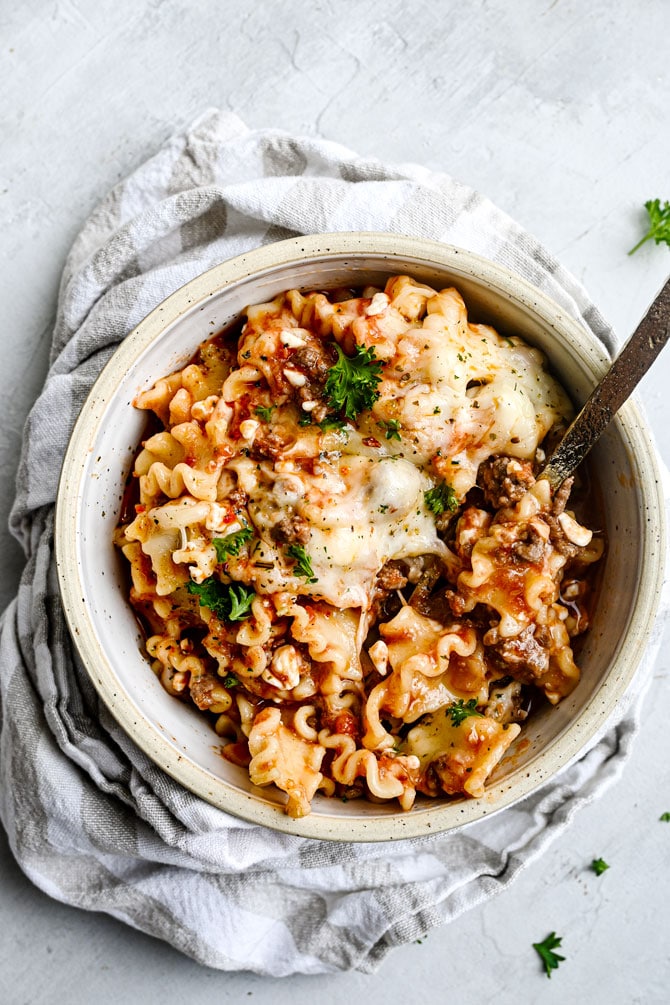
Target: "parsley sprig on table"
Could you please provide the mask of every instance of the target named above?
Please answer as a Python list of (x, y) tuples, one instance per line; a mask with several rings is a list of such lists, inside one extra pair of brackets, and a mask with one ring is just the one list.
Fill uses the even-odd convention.
[(458, 507), (456, 495), (452, 487), (444, 483), (440, 484), (429, 490), (424, 493), (425, 504), (430, 511), (436, 515), (441, 515), (447, 510), (454, 512)]
[(342, 412), (347, 419), (355, 420), (359, 413), (372, 407), (379, 396), (378, 385), (381, 380), (382, 361), (376, 358), (374, 348), (355, 344), (354, 356), (348, 356), (336, 345), (338, 360), (330, 370), (326, 381), (325, 390), (331, 408)]
[(302, 545), (292, 544), (287, 547), (287, 553), (289, 557), (295, 560), (296, 565), (295, 570), (297, 574), (306, 578), (308, 583), (312, 584), (318, 582), (317, 578), (314, 574), (310, 559)]
[(549, 978), (551, 977), (551, 971), (558, 968), (560, 962), (564, 961), (566, 958), (552, 951), (561, 946), (562, 938), (556, 936), (556, 932), (551, 932), (543, 942), (532, 944), (540, 956), (544, 964), (546, 973)]
[(670, 247), (670, 201), (665, 201), (662, 205), (660, 199), (646, 201), (645, 206), (649, 219), (649, 227), (647, 232), (644, 236), (627, 254), (632, 255), (647, 241), (653, 239), (657, 245), (664, 242)]
[(599, 876), (611, 867), (601, 858), (593, 860), (591, 864), (591, 868), (594, 873)]
[(199, 597), (200, 606), (208, 608), (218, 618), (223, 621), (234, 622), (243, 620), (250, 616), (252, 602), (255, 596), (254, 590), (241, 583), (224, 584), (214, 577), (210, 577), (201, 584), (190, 581), (187, 585), (188, 592)]
[(451, 704), (447, 709), (447, 714), (451, 716), (452, 724), (457, 727), (467, 718), (471, 716), (480, 717), (484, 717), (483, 713), (477, 711), (477, 701), (474, 697), (466, 702), (460, 699)]
[(229, 557), (237, 557), (243, 545), (249, 541), (253, 536), (253, 532), (250, 527), (245, 527), (238, 531), (230, 534), (222, 538), (213, 538), (212, 543), (216, 551), (218, 562), (222, 562)]

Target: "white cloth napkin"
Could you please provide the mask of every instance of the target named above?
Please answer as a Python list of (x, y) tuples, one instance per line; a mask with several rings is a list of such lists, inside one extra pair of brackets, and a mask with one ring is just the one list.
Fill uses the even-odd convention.
[[(69, 640), (58, 594), (53, 555), (53, 508), (61, 461), (74, 420), (95, 377), (123, 337), (165, 296), (212, 265), (259, 245), (296, 234), (343, 230), (391, 231), (449, 241), (503, 263), (545, 291), (614, 349), (612, 333), (576, 281), (530, 236), (482, 196), (450, 178), (415, 165), (390, 166), (358, 156), (336, 144), (272, 130), (250, 131), (235, 116), (210, 110), (111, 192), (88, 220), (69, 254), (63, 274), (48, 378), (27, 422), (11, 526), (29, 558), (18, 594), (3, 616), (0, 646), (0, 812), (16, 858), (27, 875), (49, 895), (87, 910), (103, 911), (164, 940), (204, 964), (225, 970), (246, 969), (262, 974), (327, 973), (354, 968), (372, 972), (392, 947), (415, 939), (501, 890), (566, 827), (577, 808), (589, 801), (620, 773), (637, 729), (639, 702), (580, 759), (540, 791), (492, 818), (447, 835), (390, 844), (336, 844), (287, 836), (238, 820), (185, 791), (138, 750), (103, 708)], [(637, 679), (638, 692), (648, 678), (654, 655), (652, 646)]]

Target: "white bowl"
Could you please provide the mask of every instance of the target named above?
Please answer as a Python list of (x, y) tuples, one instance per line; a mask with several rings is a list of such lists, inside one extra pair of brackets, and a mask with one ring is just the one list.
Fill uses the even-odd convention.
[(632, 402), (625, 404), (593, 452), (592, 461), (602, 494), (609, 548), (596, 613), (579, 660), (583, 676), (577, 689), (556, 708), (544, 708), (530, 718), (516, 744), (489, 780), (487, 795), (481, 800), (432, 800), (421, 797), (408, 814), (394, 805), (315, 797), (311, 815), (293, 820), (283, 813), (283, 795), (274, 789), (253, 787), (246, 771), (223, 760), (218, 739), (205, 717), (166, 694), (142, 653), (142, 639), (127, 597), (126, 578), (112, 540), (127, 476), (144, 429), (145, 417), (131, 406), (136, 394), (186, 363), (202, 340), (233, 322), (249, 304), (265, 302), (288, 288), (317, 289), (382, 284), (389, 275), (406, 273), (437, 288), (455, 284), (464, 297), (471, 318), (520, 335), (546, 352), (553, 370), (576, 404), (581, 404), (609, 364), (605, 351), (595, 338), (545, 295), (501, 266), (454, 247), (392, 235), (356, 233), (304, 237), (269, 245), (224, 263), (196, 278), (162, 302), (124, 341), (97, 380), (75, 426), (63, 467), (56, 511), (56, 550), (62, 600), (75, 644), (101, 698), (133, 741), (178, 782), (209, 802), (240, 817), (299, 836), (356, 841), (396, 839), (447, 830), (496, 812), (534, 790), (586, 749), (623, 697), (639, 664), (654, 621), (663, 574), (664, 510), (654, 452), (641, 417)]

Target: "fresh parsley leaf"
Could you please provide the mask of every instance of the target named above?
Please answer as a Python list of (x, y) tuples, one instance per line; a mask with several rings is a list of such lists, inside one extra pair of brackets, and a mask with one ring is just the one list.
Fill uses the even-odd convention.
[(662, 822), (670, 822), (670, 812), (665, 812), (660, 816), (659, 820)]
[(556, 932), (551, 932), (543, 942), (532, 944), (534, 949), (538, 952), (543, 962), (547, 976), (551, 978), (551, 971), (558, 968), (560, 962), (564, 961), (566, 958), (552, 951), (561, 946), (562, 938), (556, 936)]
[(329, 399), (330, 406), (334, 409), (342, 411), (346, 419), (355, 420), (359, 413), (371, 407), (380, 395), (377, 386), (381, 380), (382, 361), (377, 359), (373, 348), (356, 344), (353, 357), (349, 357), (336, 345), (338, 360), (330, 370), (325, 386), (325, 392)]
[(287, 547), (287, 552), (290, 558), (294, 559), (296, 563), (296, 570), (299, 575), (305, 577), (310, 584), (318, 581), (314, 574), (310, 559), (302, 545), (292, 544)]
[(264, 421), (269, 423), (271, 419), (273, 409), (274, 408), (270, 407), (259, 406), (255, 408), (255, 414)]
[(200, 606), (208, 608), (220, 620), (232, 622), (244, 620), (251, 614), (251, 604), (255, 596), (254, 590), (240, 583), (223, 584), (214, 577), (210, 577), (201, 584), (190, 581), (187, 585), (188, 592), (199, 597)]
[(318, 423), (319, 426), (324, 433), (331, 430), (341, 430), (348, 424), (344, 421), (336, 416), (327, 415), (322, 421)]
[(645, 235), (627, 254), (632, 255), (648, 240), (653, 239), (657, 245), (664, 241), (670, 248), (670, 201), (665, 201), (662, 205), (660, 199), (646, 201), (645, 206), (649, 219), (649, 228)]
[(445, 483), (441, 483), (424, 493), (425, 504), (430, 511), (436, 515), (441, 515), (447, 510), (454, 512), (458, 507), (457, 499), (453, 488)]
[(251, 615), (251, 604), (256, 595), (253, 589), (242, 584), (234, 585), (230, 584), (229, 589), (231, 604), (228, 620), (232, 622), (244, 620)]
[(234, 674), (228, 674), (223, 678), (222, 683), (224, 687), (229, 689), (239, 685), (240, 681)]
[(453, 726), (458, 726), (467, 718), (471, 716), (484, 717), (483, 713), (477, 711), (477, 700), (474, 698), (464, 702), (461, 698), (447, 707), (447, 714), (451, 716)]
[(222, 562), (228, 557), (235, 557), (239, 555), (241, 547), (253, 537), (253, 532), (250, 527), (245, 527), (240, 530), (230, 534), (222, 538), (213, 538), (212, 543), (216, 551), (218, 562)]
[(400, 429), (402, 428), (399, 420), (393, 419), (387, 420), (380, 420), (379, 424), (385, 431), (385, 436), (386, 440), (401, 440)]
[(593, 860), (591, 864), (591, 868), (597, 876), (599, 876), (610, 867), (602, 858), (598, 858)]
[(299, 416), (298, 420), (298, 424), (300, 427), (304, 427), (308, 426), (312, 424), (312, 417), (308, 412)]

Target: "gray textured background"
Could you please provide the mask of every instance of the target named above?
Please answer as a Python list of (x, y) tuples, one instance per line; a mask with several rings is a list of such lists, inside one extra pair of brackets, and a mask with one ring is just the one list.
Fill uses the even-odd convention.
[[(338, 140), (364, 154), (443, 169), (484, 192), (536, 235), (576, 274), (623, 339), (670, 270), (670, 250), (647, 246), (632, 259), (625, 256), (644, 223), (643, 202), (650, 197), (670, 198), (670, 63), (670, 4), (662, 0), (570, 2), (563, 0), (440, 2), (344, 2), (123, 0), (110, 3), (34, 0), (18, 5), (0, 4), (0, 287), (3, 309), (0, 342), (5, 417), (0, 436), (0, 542), (6, 573), (0, 585), (0, 608), (15, 592), (23, 556), (5, 529), (23, 421), (46, 371), (50, 331), (64, 256), (83, 221), (104, 192), (207, 106), (230, 107), (252, 127), (274, 126)], [(387, 959), (379, 974), (273, 980), (208, 971), (107, 917), (84, 914), (51, 901), (22, 877), (0, 838), (0, 1002), (17, 1003), (220, 1002), (343, 1002), (364, 997), (370, 1005), (428, 1000), (438, 1002), (666, 1002), (669, 996), (670, 826), (657, 820), (670, 806), (670, 688), (666, 645), (645, 705), (645, 727), (621, 782), (576, 818), (570, 831), (503, 896)], [(670, 354), (642, 384), (641, 394), (665, 460), (670, 464)], [(565, 963), (547, 982), (531, 946), (553, 929), (563, 936)], [(611, 869), (598, 879), (587, 868), (597, 855), (609, 861)]]

